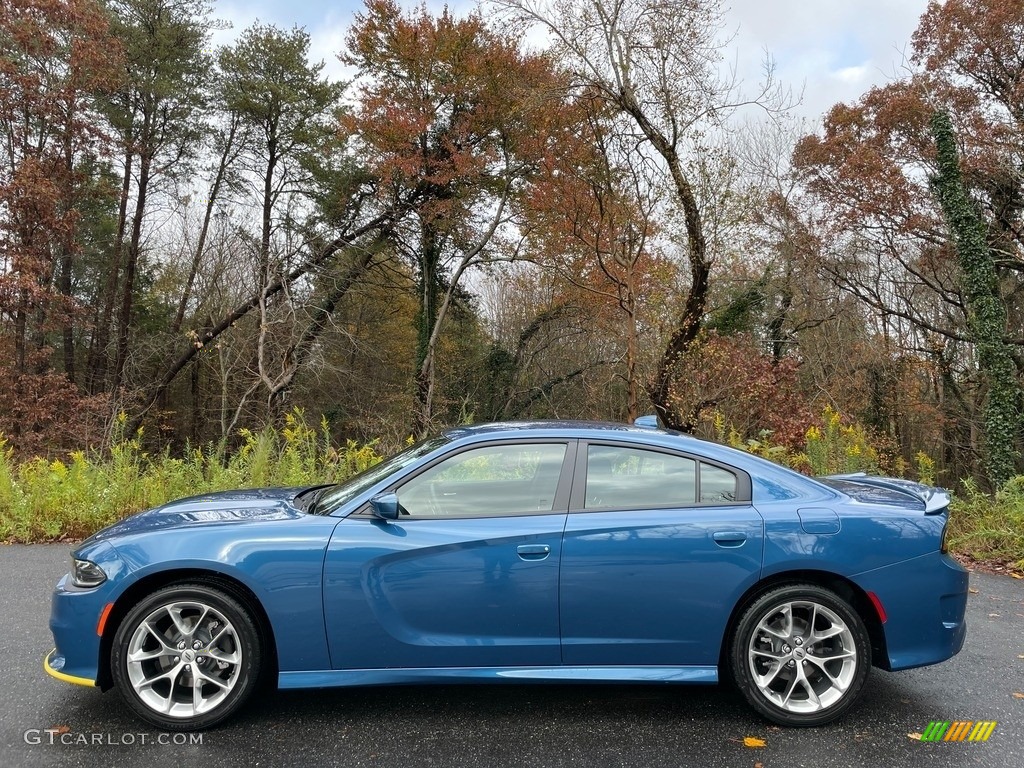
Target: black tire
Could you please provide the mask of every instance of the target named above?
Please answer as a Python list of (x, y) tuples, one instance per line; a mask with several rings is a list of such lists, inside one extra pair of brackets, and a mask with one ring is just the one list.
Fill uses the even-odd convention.
[[(751, 706), (772, 722), (787, 726), (818, 726), (843, 716), (855, 702), (871, 668), (871, 647), (866, 629), (857, 611), (832, 591), (810, 584), (794, 584), (776, 588), (762, 594), (742, 614), (731, 640), (729, 659), (733, 679)], [(788, 605), (789, 633), (785, 630)], [(833, 631), (838, 633), (815, 641)]]
[(248, 699), (259, 683), (263, 657), (259, 630), (250, 611), (233, 596), (209, 584), (184, 583), (163, 588), (136, 604), (120, 624), (113, 640), (110, 663), (113, 681), (128, 706), (143, 720), (166, 731), (187, 731), (208, 729), (227, 719)]

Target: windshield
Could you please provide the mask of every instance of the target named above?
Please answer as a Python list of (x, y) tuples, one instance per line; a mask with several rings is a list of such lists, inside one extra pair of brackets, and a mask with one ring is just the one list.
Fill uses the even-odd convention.
[(353, 499), (372, 486), (448, 442), (448, 437), (438, 436), (422, 441), (379, 463), (344, 482), (327, 490), (317, 502), (317, 513), (326, 515), (331, 513)]

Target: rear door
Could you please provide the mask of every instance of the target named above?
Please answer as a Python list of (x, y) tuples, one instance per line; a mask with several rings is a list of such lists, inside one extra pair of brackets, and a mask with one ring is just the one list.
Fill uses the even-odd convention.
[(577, 468), (563, 543), (560, 594), (563, 663), (567, 665), (717, 665), (722, 635), (735, 600), (760, 577), (764, 523), (750, 502), (750, 479), (744, 472), (697, 456), (626, 444), (581, 442), (577, 454)]
[(385, 522), (365, 512), (348, 517), (336, 527), (326, 556), (324, 604), (332, 661), (334, 668), (555, 666), (561, 662), (558, 616), (558, 577), (562, 537), (574, 464), (575, 441), (533, 440), (476, 445), (447, 454), (395, 488), (401, 507), (399, 520)]

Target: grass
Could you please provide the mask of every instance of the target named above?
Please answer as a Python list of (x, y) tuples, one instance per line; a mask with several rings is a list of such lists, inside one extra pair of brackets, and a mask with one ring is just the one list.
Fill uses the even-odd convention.
[(341, 481), (381, 460), (373, 444), (360, 446), (352, 442), (339, 449), (332, 445), (326, 422), (315, 429), (306, 423), (301, 411), (292, 411), (279, 433), (269, 428), (257, 433), (242, 430), (242, 446), (229, 455), (222, 445), (187, 450), (184, 457), (172, 457), (167, 450), (154, 456), (142, 451), (139, 436), (116, 440), (109, 454), (73, 452), (66, 461), (38, 459), (17, 463), (0, 435), (0, 541), (27, 543), (82, 538), (131, 514), (186, 496), (247, 487), (292, 486)]

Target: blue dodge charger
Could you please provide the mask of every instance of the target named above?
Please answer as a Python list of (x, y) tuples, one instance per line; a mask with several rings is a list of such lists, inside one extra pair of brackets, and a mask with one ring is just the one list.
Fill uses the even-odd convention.
[(234, 713), (266, 681), (285, 689), (406, 683), (559, 681), (702, 683), (732, 680), (757, 712), (780, 725), (809, 726), (830, 722), (852, 706), (872, 665), (895, 671), (942, 662), (958, 652), (964, 641), (968, 574), (945, 551), (949, 495), (916, 482), (859, 475), (812, 479), (751, 455), (677, 433), (634, 426), (569, 422), (484, 424), (452, 429), (403, 451), (340, 485), (218, 493), (177, 501), (123, 520), (82, 542), (53, 594), (51, 624), (56, 647), (44, 658), (46, 672), (64, 681), (118, 691), (137, 716), (165, 730), (209, 728)]

